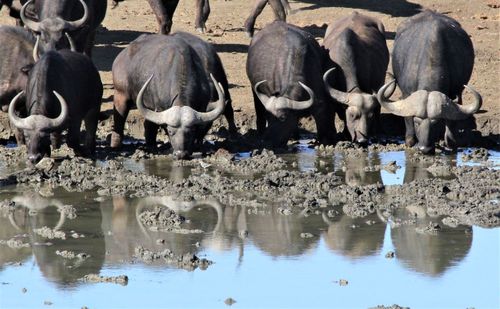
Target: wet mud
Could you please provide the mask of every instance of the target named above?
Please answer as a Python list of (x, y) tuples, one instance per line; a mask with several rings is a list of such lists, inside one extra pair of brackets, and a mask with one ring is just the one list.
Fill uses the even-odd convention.
[[(33, 189), (45, 197), (52, 197), (54, 188), (63, 188), (69, 192), (82, 192), (94, 190), (102, 197), (123, 196), (129, 197), (172, 196), (181, 201), (191, 201), (211, 199), (230, 206), (243, 205), (265, 207), (270, 201), (282, 204), (282, 213), (304, 212), (317, 214), (329, 206), (337, 206), (343, 213), (356, 218), (382, 211), (388, 219), (393, 210), (413, 206), (424, 207), (429, 215), (448, 215), (447, 223), (454, 225), (461, 224), (488, 227), (500, 226), (500, 171), (492, 161), (485, 161), (489, 156), (488, 151), (481, 149), (472, 150), (454, 156), (463, 158), (469, 157), (479, 164), (474, 166), (457, 165), (455, 160), (445, 155), (423, 156), (412, 150), (405, 151), (405, 182), (401, 185), (385, 185), (380, 178), (381, 171), (394, 174), (402, 168), (394, 159), (384, 163), (369, 158), (384, 155), (381, 151), (399, 149), (391, 144), (386, 149), (377, 145), (377, 151), (360, 148), (350, 143), (340, 143), (335, 147), (313, 147), (306, 142), (292, 147), (282, 155), (266, 149), (239, 154), (220, 149), (211, 155), (186, 161), (175, 161), (168, 155), (157, 154), (153, 159), (143, 160), (135, 165), (121, 155), (105, 161), (94, 161), (62, 153), (48, 164), (24, 168), (19, 171), (0, 178), (0, 187), (23, 185)], [(185, 218), (159, 208), (141, 213), (140, 219), (146, 227), (152, 229), (179, 230)], [(22, 149), (5, 148), (0, 152), (10, 167), (21, 157)], [(75, 209), (70, 205), (58, 205), (57, 209), (63, 218), (76, 219)], [(313, 166), (308, 170), (303, 170), (299, 167), (301, 156), (309, 153)], [(43, 228), (37, 232), (48, 239), (67, 237)], [(137, 164), (149, 161), (151, 168), (136, 170)], [(2, 208), (9, 209), (12, 201), (3, 201)], [(410, 164), (417, 166), (411, 171)], [(343, 158), (335, 161), (336, 155)], [(371, 179), (365, 175), (375, 175)], [(155, 164), (161, 168), (155, 169)]]
[(81, 279), (83, 282), (92, 283), (112, 283), (121, 285), (126, 286), (128, 283), (128, 277), (124, 275), (122, 275), (114, 277), (106, 276), (102, 276), (95, 274), (88, 274), (90, 275), (86, 275)]

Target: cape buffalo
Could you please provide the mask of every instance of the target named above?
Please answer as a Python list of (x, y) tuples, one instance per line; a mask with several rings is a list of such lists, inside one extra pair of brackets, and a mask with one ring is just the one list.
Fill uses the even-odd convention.
[(291, 8), (287, 0), (255, 0), (255, 4), (249, 16), (246, 20), (244, 25), (245, 31), (249, 37), (253, 37), (255, 24), (257, 17), (261, 14), (267, 3), (269, 3), (273, 10), (276, 20), (286, 21), (286, 15), (292, 12)]
[[(95, 137), (103, 89), (100, 77), (97, 70), (88, 56), (68, 50), (61, 50), (60, 52), (50, 51), (44, 54), (32, 67), (29, 73), (26, 91), (25, 107), (27, 112), (27, 117), (19, 117), (15, 112), (20, 98), (24, 95), (24, 91), (15, 96), (9, 106), (9, 118), (14, 126), (24, 131), (27, 138), (28, 148), (28, 160), (33, 163), (37, 163), (45, 156), (50, 156), (50, 142), (54, 147), (58, 146), (57, 136), (64, 128), (68, 128), (67, 144), (79, 154), (88, 154), (93, 152), (95, 148)], [(80, 147), (80, 127), (84, 119), (86, 132), (85, 149)]]
[[(195, 48), (192, 42), (197, 38), (185, 33), (177, 33), (169, 36), (159, 35), (142, 35), (120, 53), (113, 64), (113, 79), (115, 88), (114, 101), (114, 126), (111, 141), (111, 147), (117, 147), (121, 144), (126, 117), (134, 101), (145, 118), (144, 124), (146, 144), (151, 147), (155, 148), (157, 131), (160, 125), (166, 125), (168, 134), (176, 158), (184, 159), (190, 156), (195, 145), (200, 145), (211, 123), (223, 113), (225, 105), (225, 98), (224, 87), (217, 82), (223, 80), (221, 76), (222, 72), (209, 72), (211, 68), (206, 66), (207, 57), (212, 54), (210, 45), (197, 44)], [(219, 59), (210, 59), (216, 63)], [(217, 80), (214, 76), (219, 76)]]
[[(393, 70), (396, 80), (390, 82), (380, 89), (378, 93), (378, 99), (382, 106), (395, 115), (405, 117), (406, 131), (406, 144), (411, 147), (418, 142), (418, 149), (424, 153), (432, 153), (434, 149), (434, 144), (443, 135), (438, 130), (438, 123), (444, 120), (446, 128), (445, 141), (448, 147), (455, 148), (459, 123), (470, 117), (480, 109), (482, 102), (481, 95), (471, 88), (466, 86), (473, 94), (475, 98), (475, 103), (465, 106), (460, 105), (462, 92), (471, 77), (474, 61), (474, 52), (472, 43), (468, 35), (454, 19), (438, 13), (427, 10), (408, 19), (398, 27), (393, 49)], [(396, 81), (403, 94), (403, 100), (392, 102), (387, 101), (386, 93), (392, 93), (395, 87)]]
[[(386, 42), (384, 26), (379, 20), (355, 12), (348, 16), (344, 17), (328, 26), (323, 44), (328, 51), (331, 59), (336, 67), (328, 71), (324, 76), (325, 85), (334, 100), (345, 107), (340, 117), (344, 119), (352, 141), (367, 143), (371, 126), (377, 122), (380, 112), (380, 106), (377, 101), (376, 93), (384, 83), (389, 60), (389, 53)], [(328, 75), (332, 72), (331, 77), (333, 89), (328, 81)]]
[[(102, 0), (29, 0), (22, 8), (20, 14), (23, 23), (31, 30), (37, 34), (41, 35), (40, 48), (43, 52), (51, 50), (60, 49), (68, 47), (72, 44), (71, 40), (64, 34), (69, 33), (74, 40), (75, 49), (79, 52), (85, 52), (85, 54), (90, 56), (94, 41), (96, 29), (104, 19), (107, 7), (107, 2)], [(26, 14), (26, 10), (33, 2), (38, 21), (32, 20)]]
[(281, 21), (276, 21), (263, 28), (252, 40), (248, 51), (247, 68), (247, 73), (253, 89), (257, 121), (257, 129), (260, 134), (264, 134), (264, 139), (270, 141), (273, 146), (284, 146), (297, 127), (299, 117), (310, 113), (315, 118), (319, 143), (330, 144), (335, 140), (334, 114), (332, 101), (323, 85), (322, 76), (325, 70), (327, 56), (325, 52), (316, 41), (313, 36), (297, 27)]
[[(15, 95), (25, 89), (28, 78), (27, 74), (29, 66), (34, 63), (33, 52), (35, 43), (35, 39), (29, 31), (20, 27), (4, 26), (0, 26), (0, 40), (3, 44), (0, 45), (0, 107), (2, 111), (7, 112), (9, 103)], [(18, 144), (24, 144), (24, 136), (20, 130), (14, 129), (15, 136)], [(24, 100), (24, 97), (19, 99)]]
[[(255, 0), (255, 4), (248, 18), (246, 19), (244, 27), (246, 32), (249, 37), (252, 37), (254, 33), (254, 28), (257, 17), (261, 14), (267, 3), (270, 4), (277, 20), (286, 21), (286, 14), (290, 14), (292, 11), (288, 2), (288, 0)], [(164, 34), (169, 34), (171, 30), (173, 16), (180, 0), (148, 0), (149, 3), (157, 19), (159, 26), (159, 33)], [(202, 33), (206, 30), (205, 24), (210, 14), (210, 7), (209, 0), (195, 0), (196, 9), (195, 26), (196, 30)], [(113, 0), (115, 6), (125, 0)]]
[[(177, 7), (179, 0), (148, 0), (149, 4), (151, 7), (157, 19), (159, 26), (159, 34), (168, 34), (170, 33), (173, 22), (172, 23), (173, 16)], [(196, 9), (195, 26), (196, 30), (202, 33), (206, 30), (205, 24), (210, 14), (210, 7), (209, 0), (195, 0)], [(123, 2), (125, 0), (113, 0), (115, 6), (117, 6), (119, 2)]]

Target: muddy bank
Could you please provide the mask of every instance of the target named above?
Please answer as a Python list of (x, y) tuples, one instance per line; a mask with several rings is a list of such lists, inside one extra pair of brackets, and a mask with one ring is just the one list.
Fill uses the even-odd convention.
[[(187, 161), (175, 161), (171, 166), (179, 168), (190, 168), (185, 177), (170, 179), (141, 172), (129, 171), (120, 159), (109, 160), (103, 164), (81, 158), (70, 158), (57, 162), (48, 168), (28, 168), (0, 180), (1, 186), (20, 184), (36, 189), (45, 186), (52, 188), (61, 187), (71, 192), (93, 190), (102, 196), (127, 196), (132, 197), (171, 196), (181, 201), (191, 201), (212, 199), (226, 205), (245, 205), (255, 207), (265, 207), (270, 201), (282, 204), (283, 213), (298, 211), (319, 215), (326, 207), (332, 206), (352, 217), (363, 217), (380, 210), (389, 218), (392, 210), (413, 205), (424, 207), (429, 215), (446, 215), (452, 218), (453, 224), (478, 225), (487, 227), (500, 226), (500, 171), (483, 166), (471, 167), (453, 167), (441, 156), (430, 157), (408, 154), (409, 160), (423, 160), (430, 165), (428, 170), (437, 177), (416, 180), (402, 185), (385, 186), (380, 183), (368, 185), (348, 185), (343, 178), (332, 172), (300, 171), (294, 164), (284, 160), (271, 151), (265, 150), (250, 153), (248, 158), (238, 158), (226, 151), (220, 150), (206, 158)], [(178, 228), (184, 219), (173, 213), (166, 213), (159, 208), (142, 214), (143, 225), (153, 229), (169, 229)], [(364, 171), (377, 171), (384, 169), (394, 172), (399, 168), (394, 161), (387, 164), (365, 167)], [(44, 230), (39, 232), (46, 237), (64, 237)], [(17, 149), (5, 149), (2, 153), (18, 153)], [(352, 149), (348, 144), (342, 144), (338, 147)]]
[(111, 283), (118, 284), (124, 286), (128, 285), (129, 278), (125, 275), (115, 276), (117, 277), (109, 276), (102, 276), (95, 274), (88, 274), (90, 275), (85, 275), (81, 280), (81, 281), (89, 283)]
[(173, 252), (169, 249), (164, 250), (159, 252), (152, 251), (141, 246), (135, 247), (135, 258), (145, 263), (149, 263), (160, 262), (173, 266), (180, 269), (184, 269), (189, 271), (193, 271), (198, 268), (202, 270), (206, 270), (213, 262), (204, 258), (200, 258), (193, 253), (189, 253), (178, 255)]

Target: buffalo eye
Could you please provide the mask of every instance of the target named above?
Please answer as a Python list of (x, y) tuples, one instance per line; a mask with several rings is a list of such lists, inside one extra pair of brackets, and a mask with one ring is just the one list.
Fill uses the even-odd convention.
[(32, 69), (34, 65), (35, 64), (29, 64), (25, 66), (24, 66), (20, 69), (22, 73), (28, 75), (29, 73)]

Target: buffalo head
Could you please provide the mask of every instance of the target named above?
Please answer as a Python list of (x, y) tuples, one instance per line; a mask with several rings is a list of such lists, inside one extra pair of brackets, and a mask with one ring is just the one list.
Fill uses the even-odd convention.
[(470, 86), (465, 85), (464, 87), (473, 93), (475, 100), (473, 104), (465, 105), (458, 104), (446, 95), (440, 92), (436, 91), (419, 90), (413, 93), (405, 99), (394, 102), (389, 101), (388, 99), (395, 89), (395, 80), (392, 80), (381, 88), (378, 92), (377, 97), (381, 105), (393, 114), (404, 117), (413, 117), (416, 135), (418, 142), (418, 149), (424, 153), (432, 153), (434, 150), (434, 145), (438, 137), (431, 135), (438, 121), (445, 120), (446, 128), (445, 142), (448, 147), (455, 147), (454, 141), (457, 134), (454, 123), (469, 118), (479, 110), (482, 104), (482, 98), (480, 94)]
[(328, 75), (336, 69), (332, 68), (323, 75), (324, 84), (330, 95), (335, 101), (347, 107), (346, 112), (346, 125), (353, 142), (357, 142), (361, 144), (366, 144), (368, 141), (369, 129), (372, 123), (375, 114), (379, 105), (377, 101), (376, 95), (372, 94), (363, 93), (359, 91), (355, 92), (345, 92), (335, 89), (328, 84)]
[(200, 126), (206, 125), (214, 121), (223, 113), (225, 106), (225, 96), (221, 84), (216, 81), (212, 74), (210, 75), (218, 94), (218, 101), (209, 103), (207, 112), (200, 112), (193, 109), (192, 107), (183, 105), (181, 106), (172, 106), (167, 110), (160, 112), (153, 111), (145, 107), (143, 101), (143, 95), (153, 77), (152, 75), (143, 86), (138, 94), (136, 104), (138, 109), (148, 121), (161, 125), (166, 125), (170, 141), (174, 150), (174, 156), (179, 159), (183, 159), (187, 158), (192, 154), (193, 150), (194, 141)]
[[(78, 20), (72, 21), (68, 21), (59, 16), (57, 17), (47, 18), (40, 21), (34, 21), (28, 18), (26, 14), (26, 9), (35, 0), (30, 0), (21, 8), (20, 15), (21, 19), (28, 29), (36, 33), (40, 38), (39, 46), (41, 44), (43, 51), (55, 50), (67, 47), (74, 49), (74, 44), (68, 34), (68, 32), (73, 32), (83, 27), (87, 22), (89, 18), (89, 13), (87, 5), (83, 0), (79, 0), (83, 7), (84, 13), (83, 17)], [(69, 42), (63, 42), (65, 37)]]
[(281, 121), (285, 121), (289, 112), (298, 111), (307, 109), (313, 105), (314, 101), (314, 93), (311, 89), (301, 82), (299, 82), (300, 86), (308, 93), (309, 99), (305, 101), (298, 101), (287, 98), (283, 96), (269, 96), (259, 91), (259, 87), (263, 84), (267, 82), (267, 79), (259, 82), (254, 86), (254, 90), (259, 99), (262, 103), (268, 112), (269, 112), (274, 116)]
[(21, 92), (13, 98), (9, 106), (8, 114), (12, 125), (19, 129), (24, 130), (27, 139), (28, 153), (28, 160), (34, 164), (38, 162), (45, 156), (50, 156), (50, 133), (60, 128), (66, 120), (68, 116), (68, 109), (66, 101), (60, 94), (55, 91), (53, 93), (59, 102), (61, 107), (61, 111), (58, 117), (53, 119), (42, 115), (31, 115), (25, 118), (20, 118), (15, 111), (17, 103), (20, 97), (24, 95), (24, 91)]

